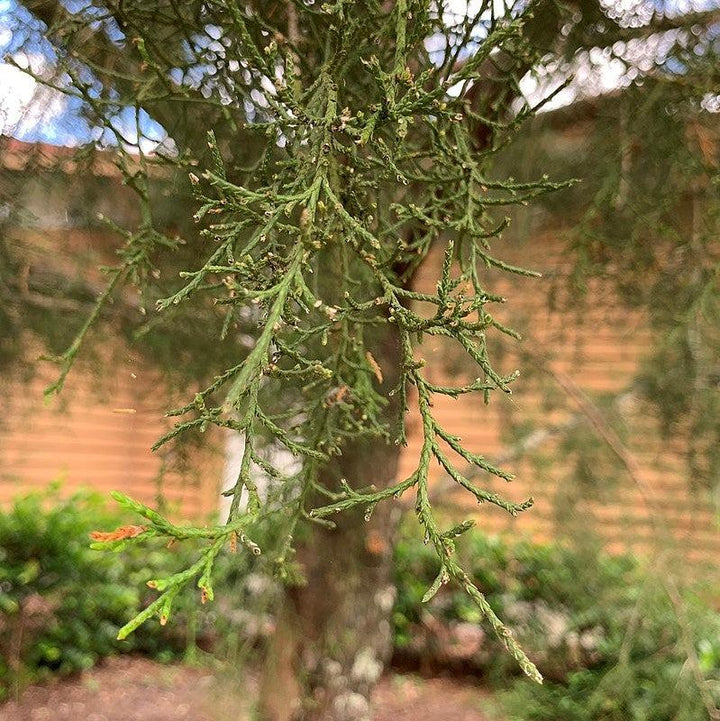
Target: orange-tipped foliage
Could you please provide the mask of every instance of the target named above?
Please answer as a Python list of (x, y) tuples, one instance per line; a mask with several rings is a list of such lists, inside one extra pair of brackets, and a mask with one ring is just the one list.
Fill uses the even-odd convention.
[(98, 542), (109, 542), (133, 538), (138, 536), (147, 530), (147, 526), (137, 525), (128, 525), (119, 527), (113, 531), (108, 532), (94, 531), (89, 534), (91, 539)]

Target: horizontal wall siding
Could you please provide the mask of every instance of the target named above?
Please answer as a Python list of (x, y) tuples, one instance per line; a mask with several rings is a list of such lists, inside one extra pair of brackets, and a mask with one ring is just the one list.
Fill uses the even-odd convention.
[[(503, 373), (522, 370), (510, 397), (494, 392), (487, 407), (480, 397), (435, 398), (434, 413), (447, 430), (462, 437), (464, 445), (517, 475), (511, 484), (482, 473), (473, 479), (481, 486), (517, 502), (533, 495), (536, 506), (515, 518), (488, 504), (479, 508), (466, 492), (458, 491), (437, 466), (434, 470), (434, 494), (439, 505), (473, 514), (484, 531), (548, 539), (595, 531), (609, 551), (633, 550), (646, 553), (668, 550), (701, 565), (720, 557), (720, 512), (710, 490), (694, 487), (685, 462), (682, 436), (664, 440), (654, 408), (640, 399), (636, 386), (637, 375), (654, 344), (644, 313), (624, 307), (611, 288), (592, 280), (583, 299), (572, 298), (568, 292), (570, 265), (558, 237), (546, 233), (530, 243), (495, 251), (507, 262), (541, 271), (544, 279), (529, 279), (488, 272), (487, 289), (508, 299), (506, 304), (487, 307), (502, 323), (521, 330), (524, 340), (495, 343), (496, 369)], [(453, 342), (445, 339), (423, 344), (416, 352), (428, 361), (426, 372), (433, 382), (458, 384), (479, 374), (461, 356)], [(577, 455), (568, 450), (567, 436), (578, 432), (593, 445), (592, 479), (578, 480)], [(421, 443), (418, 414), (414, 410), (409, 420), (410, 438), (401, 462), (404, 476), (413, 471)], [(438, 278), (440, 258), (435, 256), (424, 265), (417, 277), (417, 290), (432, 292)], [(599, 416), (616, 448), (608, 444), (588, 417), (587, 408)], [(618, 459), (617, 450), (631, 461), (633, 473)]]
[[(105, 494), (116, 489), (156, 507), (161, 504), (172, 516), (204, 519), (218, 511), (224, 452), (221, 435), (208, 432), (203, 449), (189, 449), (190, 458), (180, 466), (181, 450), (171, 444), (158, 453), (151, 452), (151, 445), (172, 426), (164, 413), (192, 394), (192, 389), (173, 394), (163, 378), (133, 355), (121, 340), (112, 337), (107, 328), (94, 328), (67, 380), (63, 392), (45, 403), (42, 391), (58, 377), (59, 367), (44, 362), (0, 376), (0, 505), (7, 505), (13, 498), (44, 487), (60, 478), (64, 494), (84, 486)], [(26, 183), (23, 199), (35, 218), (25, 227), (5, 228), (7, 242), (23, 255), (26, 274), (39, 278), (81, 278), (88, 291), (96, 296), (106, 287), (107, 279), (98, 267), (116, 264), (117, 235), (96, 227), (75, 227), (67, 209), (87, 203), (121, 225), (135, 223), (136, 203), (132, 192), (122, 187), (109, 155), (99, 154), (89, 169), (74, 177), (73, 150), (5, 141), (0, 143), (0, 164), (7, 168), (22, 170), (26, 161), (52, 172), (39, 172)], [(139, 312), (138, 295), (126, 290), (122, 299), (128, 313)], [(24, 358), (40, 355), (27, 347)], [(38, 302), (56, 302), (54, 298), (38, 298)], [(81, 307), (68, 312), (88, 313)], [(105, 183), (103, 192), (97, 192), (99, 183)], [(32, 294), (31, 286), (19, 291)]]
[(202, 518), (218, 509), (218, 489), (223, 461), (222, 448), (212, 443), (194, 453), (188, 468), (181, 473), (163, 464), (161, 454), (151, 453), (151, 445), (170, 427), (164, 413), (170, 401), (157, 374), (143, 368), (119, 348), (101, 365), (102, 377), (97, 376), (98, 368), (79, 367), (71, 372), (62, 393), (48, 402), (43, 401), (43, 390), (56, 376), (56, 368), (44, 364), (28, 382), (18, 378), (3, 381), (7, 408), (0, 430), (0, 503), (7, 504), (13, 497), (44, 488), (52, 481), (61, 479), (66, 493), (83, 486), (107, 494), (116, 489), (149, 504), (164, 503), (173, 514)]
[[(446, 430), (462, 437), (466, 446), (517, 475), (510, 485), (484, 474), (476, 482), (517, 502), (533, 495), (536, 507), (514, 519), (495, 507), (468, 505), (467, 494), (458, 493), (435, 467), (433, 493), (439, 504), (476, 514), (480, 527), (490, 532), (551, 538), (589, 528), (598, 532), (609, 550), (648, 550), (674, 546), (690, 560), (720, 557), (717, 503), (708, 491), (695, 488), (686, 468), (682, 437), (662, 439), (654, 410), (640, 400), (633, 383), (654, 342), (644, 313), (622, 306), (613, 288), (593, 280), (582, 303), (569, 295), (569, 262), (559, 235), (526, 233), (531, 241), (497, 244), (496, 254), (508, 262), (542, 271), (543, 280), (487, 272), (487, 289), (508, 298), (508, 303), (489, 308), (501, 322), (520, 329), (525, 341), (493, 343), (497, 370), (506, 374), (519, 367), (522, 373), (510, 398), (496, 392), (487, 407), (479, 397), (435, 398), (434, 412)], [(55, 369), (44, 364), (30, 382), (0, 378), (3, 408), (0, 423), (0, 504), (62, 477), (68, 490), (84, 485), (105, 492), (115, 488), (153, 504), (160, 494), (177, 513), (200, 517), (216, 509), (224, 458), (219, 435), (203, 451), (194, 452), (187, 473), (163, 472), (161, 456), (150, 452), (150, 446), (169, 426), (163, 415), (170, 403), (159, 379), (119, 347), (108, 353), (100, 376), (81, 366), (70, 374), (64, 394), (44, 405), (42, 390), (54, 377)], [(112, 242), (102, 233), (45, 227), (24, 233), (29, 262), (40, 268), (51, 259), (53, 268), (75, 273), (82, 256), (89, 285), (101, 287), (104, 279), (93, 267), (112, 256)], [(432, 382), (454, 384), (477, 375), (450, 340), (430, 338), (416, 352), (428, 361), (425, 371)], [(586, 412), (588, 404), (597, 411), (634, 465), (632, 475), (594, 428)], [(414, 410), (408, 417), (409, 444), (401, 459), (401, 475), (411, 474), (421, 445), (419, 418)], [(577, 454), (568, 449), (567, 437), (579, 434), (592, 445), (591, 477), (579, 482)], [(441, 258), (436, 252), (418, 271), (416, 289), (431, 292), (437, 283)], [(25, 147), (7, 145), (5, 165), (21, 168)], [(52, 212), (60, 218), (66, 201), (59, 190)]]

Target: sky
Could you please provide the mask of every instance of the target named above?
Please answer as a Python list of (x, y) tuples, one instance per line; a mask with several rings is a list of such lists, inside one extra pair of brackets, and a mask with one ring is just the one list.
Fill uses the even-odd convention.
[[(93, 130), (81, 114), (81, 103), (51, 89), (40, 86), (22, 70), (3, 60), (9, 52), (17, 63), (40, 73), (51, 65), (52, 49), (48, 43), (38, 42), (30, 49), (19, 50), (18, 45), (24, 39), (12, 28), (18, 20), (31, 22), (31, 17), (16, 0), (0, 0), (0, 134), (9, 134), (21, 140), (71, 146), (95, 140), (111, 144), (116, 141), (107, 133), (102, 137), (97, 128)], [(597, 48), (574, 62), (574, 80), (546, 106), (547, 110), (567, 105), (579, 97), (607, 93), (630, 83), (653, 56), (661, 58), (674, 37), (658, 36), (641, 46), (629, 44), (602, 50)], [(546, 67), (526, 76), (520, 87), (532, 104), (557, 88), (563, 78), (556, 67)], [(149, 137), (141, 139), (141, 148), (147, 153), (166, 137), (163, 129), (145, 114), (141, 119), (142, 132)], [(718, 7), (718, 0), (671, 0), (662, 4), (668, 14)], [(115, 126), (130, 143), (137, 143), (137, 136), (134, 112), (128, 109), (120, 112), (115, 120)], [(617, 14), (636, 14), (642, 22), (642, 9), (648, 7), (644, 0), (606, 0)], [(707, 100), (707, 109), (720, 109), (720, 101), (716, 98)], [(66, 6), (80, 5), (83, 0), (66, 0)], [(634, 65), (629, 74), (626, 63)], [(465, 7), (464, 0), (457, 0), (458, 4)]]
[[(42, 141), (60, 145), (71, 144), (89, 140), (90, 129), (78, 117), (71, 119), (72, 105), (67, 98), (56, 92), (42, 88), (28, 75), (8, 62), (0, 62), (0, 134), (11, 134), (19, 139), (31, 141)], [(13, 50), (17, 40), (13, 32), (13, 20), (23, 15), (14, 0), (0, 0), (0, 58)], [(29, 66), (38, 73), (48, 66), (47, 56), (43, 52), (44, 48), (37, 47), (34, 53), (14, 53), (15, 60), (21, 65)]]
[[(81, 113), (81, 101), (39, 84), (23, 70), (8, 62), (0, 62), (0, 135), (5, 134), (29, 142), (44, 142), (57, 145), (74, 146), (94, 140), (109, 144), (116, 144), (116, 139), (110, 132), (102, 133), (98, 128), (92, 128)], [(53, 52), (49, 43), (41, 41), (19, 50), (18, 45), (24, 41), (25, 33), (13, 31), (24, 22), (32, 24), (32, 18), (16, 0), (0, 0), (0, 59), (11, 54), (16, 64), (24, 68), (31, 68), (38, 76), (52, 67)], [(167, 137), (165, 131), (142, 110), (140, 126), (147, 137), (141, 138), (140, 144), (144, 152), (149, 152)], [(130, 144), (138, 143), (134, 108), (125, 108), (114, 119), (114, 126)], [(78, 0), (65, 0), (67, 6), (85, 4)]]

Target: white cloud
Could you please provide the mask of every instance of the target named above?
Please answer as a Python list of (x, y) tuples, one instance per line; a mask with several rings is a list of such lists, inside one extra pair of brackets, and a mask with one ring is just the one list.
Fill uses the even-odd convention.
[(20, 70), (8, 64), (0, 64), (0, 133), (6, 134), (20, 122), (27, 107), (31, 101), (36, 87), (35, 81)]
[[(32, 142), (39, 141), (68, 146), (75, 146), (95, 138), (112, 145), (118, 142), (119, 138), (109, 131), (101, 132), (99, 128), (92, 130), (78, 113), (77, 101), (70, 101), (67, 95), (37, 82), (28, 74), (21, 69), (31, 67), (34, 74), (42, 76), (50, 69), (47, 59), (39, 54), (27, 54), (17, 53), (12, 58), (21, 68), (7, 63), (0, 63), (0, 134)], [(145, 112), (141, 111), (142, 136), (138, 137), (134, 109), (127, 107), (109, 121), (127, 144), (127, 151), (150, 153), (159, 149), (166, 153), (174, 154), (176, 149), (163, 128), (153, 121)]]
[[(39, 84), (29, 75), (19, 68), (3, 62), (0, 66), (0, 134), (11, 135), (20, 138), (36, 136), (40, 128), (47, 128), (58, 124), (67, 109), (67, 99), (62, 93)], [(46, 61), (41, 55), (18, 54), (13, 58), (19, 65), (32, 68), (35, 73), (40, 73), (45, 69)], [(63, 138), (65, 143), (73, 138)]]

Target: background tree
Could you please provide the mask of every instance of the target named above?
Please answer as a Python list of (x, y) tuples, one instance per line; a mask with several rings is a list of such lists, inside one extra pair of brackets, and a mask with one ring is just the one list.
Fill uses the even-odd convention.
[[(264, 710), (268, 717), (285, 718), (298, 710), (316, 718), (362, 718), (368, 715), (367, 697), (389, 648), (391, 497), (415, 492), (417, 517), (438, 554), (439, 574), (429, 593), (450, 579), (464, 586), (529, 676), (537, 673), (452, 556), (454, 539), (471, 525), (440, 529), (428, 499), (428, 469), (433, 458), (471, 495), (515, 513), (529, 507), (506, 502), (468, 480), (458, 463), (510, 479), (437, 423), (432, 412), (432, 395), (509, 392), (512, 379), (494, 369), (486, 347), (487, 332), (513, 333), (496, 321), (488, 309), (501, 300), (484, 284), (483, 266), (530, 276), (495, 257), (489, 245), (506, 224), (494, 211), (560, 187), (543, 178), (515, 181), (498, 175), (495, 159), (517, 136), (530, 111), (519, 84), (532, 71), (546, 78), (571, 73), (598, 49), (670, 32), (677, 34), (663, 60), (633, 77), (664, 88), (681, 81), (696, 110), (714, 86), (712, 73), (686, 65), (667, 78), (668, 58), (713, 45), (712, 14), (672, 17), (642, 4), (624, 13), (592, 3), (514, 5), (401, 2), (395, 4), (278, 2), (263, 4), (143, 2), (93, 4), (25, 3), (11, 51), (42, 46), (51, 69), (26, 68), (37, 80), (70, 96), (101, 143), (118, 148), (118, 169), (137, 194), (141, 212), (138, 227), (118, 229), (125, 242), (99, 306), (126, 282), (140, 284), (148, 311), (157, 300), (158, 318), (194, 305), (238, 357), (230, 364), (206, 364), (214, 376), (189, 404), (173, 413), (182, 419), (162, 443), (211, 424), (245, 434), (245, 452), (227, 526), (210, 529), (184, 529), (125, 499), (151, 522), (137, 540), (154, 534), (209, 539), (196, 564), (186, 572), (155, 582), (162, 595), (133, 625), (158, 612), (162, 621), (181, 586), (197, 580), (204, 598), (211, 597), (212, 560), (225, 543), (243, 542), (254, 553), (253, 530), (271, 516), (281, 539), (263, 555), (290, 587), (268, 658), (275, 699), (265, 693)], [(200, 232), (181, 226), (182, 250), (194, 261), (183, 274), (186, 285), (169, 293), (154, 277), (180, 238), (164, 229), (158, 187), (169, 182), (182, 194), (194, 194)], [(450, 336), (479, 368), (477, 381), (459, 388), (433, 386), (423, 375), (422, 338), (428, 334)], [(412, 403), (422, 416), (424, 443), (416, 470), (406, 479), (396, 479), (398, 451), (404, 440), (404, 413)], [(434, 295), (412, 291), (412, 275), (431, 247), (445, 245), (445, 260)], [(271, 444), (280, 443), (302, 461), (289, 473), (272, 462)], [(58, 390), (98, 310), (60, 360)], [(257, 327), (255, 344), (246, 350), (231, 341), (249, 322)], [(256, 486), (258, 472), (270, 479), (266, 496)], [(627, 71), (637, 70), (637, 58), (629, 58)], [(164, 136), (152, 155), (145, 148)], [(180, 171), (171, 177), (160, 166)]]

